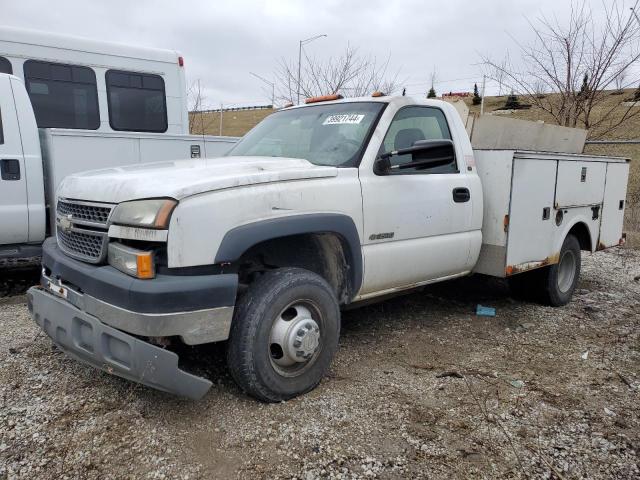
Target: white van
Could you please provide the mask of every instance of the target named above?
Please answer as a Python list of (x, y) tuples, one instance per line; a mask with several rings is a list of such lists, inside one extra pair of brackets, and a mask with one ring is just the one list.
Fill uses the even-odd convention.
[(127, 131), (177, 134), (188, 134), (188, 118), (184, 61), (177, 51), (137, 47), (41, 32), (0, 26), (0, 73), (12, 74), (23, 80), (32, 103), (39, 128), (59, 128), (78, 129), (102, 132)]
[(188, 136), (188, 115), (184, 61), (178, 52), (129, 46), (0, 26), (0, 168), (0, 267), (22, 265), (27, 258), (30, 263), (38, 261), (41, 243), (52, 230), (49, 209), (54, 203), (55, 191), (64, 177), (76, 172), (140, 163), (191, 158), (215, 158), (226, 152), (238, 139), (232, 137)]

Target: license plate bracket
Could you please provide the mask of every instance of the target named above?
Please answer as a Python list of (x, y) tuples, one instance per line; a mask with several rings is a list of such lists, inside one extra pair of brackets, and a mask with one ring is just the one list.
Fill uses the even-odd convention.
[(51, 281), (47, 281), (47, 289), (52, 293), (57, 296), (67, 299), (68, 297), (68, 289), (60, 284), (57, 284)]

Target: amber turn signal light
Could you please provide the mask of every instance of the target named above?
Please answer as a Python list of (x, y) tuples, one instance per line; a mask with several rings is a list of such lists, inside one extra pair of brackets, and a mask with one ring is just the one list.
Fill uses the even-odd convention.
[(308, 98), (305, 100), (305, 104), (309, 104), (314, 103), (329, 101), (338, 100), (343, 98), (343, 96), (339, 94), (332, 94), (334, 95), (329, 95), (313, 97)]

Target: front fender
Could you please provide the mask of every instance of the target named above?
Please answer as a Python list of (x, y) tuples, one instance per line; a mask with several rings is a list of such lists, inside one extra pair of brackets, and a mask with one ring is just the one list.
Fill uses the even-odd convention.
[(225, 234), (215, 256), (215, 263), (231, 263), (237, 260), (250, 248), (264, 241), (287, 236), (311, 233), (334, 233), (340, 236), (345, 245), (345, 257), (350, 267), (349, 276), (354, 292), (358, 292), (362, 284), (363, 272), (363, 262), (361, 244), (357, 229), (353, 219), (346, 215), (333, 213), (314, 213), (310, 214), (294, 215), (264, 220), (246, 224), (232, 229)]

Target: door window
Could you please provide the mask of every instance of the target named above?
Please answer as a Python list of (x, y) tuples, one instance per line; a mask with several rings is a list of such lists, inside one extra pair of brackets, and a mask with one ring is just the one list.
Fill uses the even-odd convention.
[[(411, 147), (416, 141), (429, 140), (451, 139), (451, 134), (444, 114), (439, 108), (410, 106), (399, 110), (390, 125), (380, 150), (379, 154)], [(449, 164), (431, 167), (411, 168), (403, 169), (402, 174), (411, 173), (429, 174), (440, 173), (459, 173), (455, 161)], [(391, 165), (397, 165), (412, 162), (412, 154), (395, 155), (390, 158)]]

